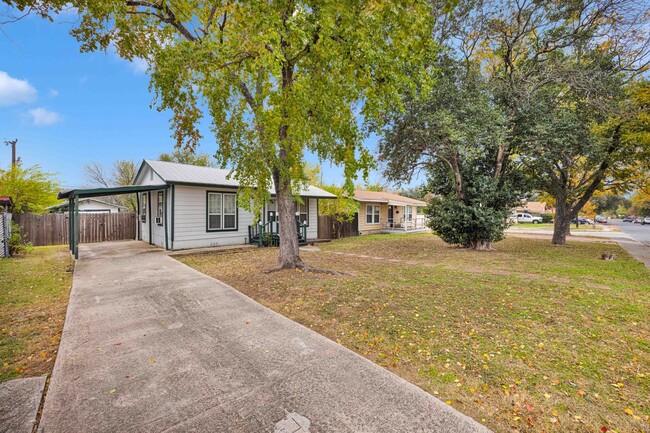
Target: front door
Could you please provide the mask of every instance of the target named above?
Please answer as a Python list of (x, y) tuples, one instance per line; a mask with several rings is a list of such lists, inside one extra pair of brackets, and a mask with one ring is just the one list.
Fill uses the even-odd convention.
[(388, 216), (387, 220), (388, 224), (388, 227), (392, 228), (393, 226), (393, 207), (394, 206), (390, 205), (388, 207)]

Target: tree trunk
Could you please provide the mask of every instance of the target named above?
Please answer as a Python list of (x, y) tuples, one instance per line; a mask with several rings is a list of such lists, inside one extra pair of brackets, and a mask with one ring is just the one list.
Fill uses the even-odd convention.
[(273, 169), (273, 176), (275, 184), (277, 209), (279, 220), (279, 250), (278, 263), (274, 270), (287, 269), (304, 268), (305, 266), (299, 255), (298, 235), (295, 215), (296, 209), (291, 188), (291, 184), (290, 180), (281, 178), (280, 173), (278, 169)]
[(570, 229), (572, 216), (565, 201), (564, 197), (556, 199), (556, 210), (554, 220), (554, 229), (553, 233), (552, 244), (557, 245), (565, 245), (567, 236), (570, 235)]
[(480, 240), (471, 241), (470, 248), (479, 251), (488, 251), (492, 250), (492, 243), (488, 241)]

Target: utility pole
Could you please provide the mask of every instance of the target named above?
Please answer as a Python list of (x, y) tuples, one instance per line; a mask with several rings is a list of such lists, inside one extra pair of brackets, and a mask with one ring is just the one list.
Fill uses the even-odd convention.
[(4, 142), (6, 146), (11, 146), (12, 148), (12, 167), (16, 166), (17, 161), (16, 154), (16, 145), (18, 141), (18, 139), (13, 139), (15, 140), (5, 140)]

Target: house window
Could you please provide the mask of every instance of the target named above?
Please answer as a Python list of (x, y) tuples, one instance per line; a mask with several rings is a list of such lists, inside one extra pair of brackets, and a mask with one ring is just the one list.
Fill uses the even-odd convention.
[(378, 205), (367, 205), (366, 208), (366, 223), (369, 224), (379, 224), (380, 220), (380, 206)]
[(141, 194), (142, 203), (141, 210), (140, 219), (142, 223), (146, 223), (147, 221), (147, 193), (142, 193), (144, 194)]
[(162, 226), (163, 224), (163, 191), (159, 191), (157, 195), (156, 221), (157, 225)]
[(299, 215), (298, 216), (300, 222), (306, 225), (309, 225), (308, 213), (309, 205), (309, 199), (304, 199), (304, 203), (303, 204), (297, 203), (297, 211)]
[(237, 230), (237, 210), (236, 195), (229, 193), (222, 193), (208, 192), (207, 197), (207, 231), (232, 230)]
[(413, 217), (413, 207), (411, 206), (406, 206), (405, 209), (405, 220), (408, 221), (412, 221)]
[(223, 228), (229, 230), (236, 229), (237, 221), (237, 213), (236, 198), (235, 194), (223, 194)]

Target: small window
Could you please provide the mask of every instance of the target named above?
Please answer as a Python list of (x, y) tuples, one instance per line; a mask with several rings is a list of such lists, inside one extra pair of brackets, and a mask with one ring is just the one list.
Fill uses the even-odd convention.
[(223, 223), (224, 229), (236, 229), (236, 219), (237, 213), (236, 198), (235, 194), (223, 194)]
[(237, 230), (237, 209), (236, 194), (209, 192), (207, 195), (207, 231), (232, 230)]
[(297, 206), (297, 211), (299, 220), (302, 224), (309, 225), (308, 213), (309, 205), (309, 199), (306, 198), (302, 204), (298, 203)]
[(413, 217), (413, 207), (411, 206), (406, 206), (405, 211), (405, 219), (408, 221), (412, 221)]
[(163, 224), (163, 215), (164, 207), (163, 209), (164, 204), (163, 191), (159, 191), (157, 195), (156, 221), (157, 225), (162, 226)]
[(141, 210), (140, 219), (142, 223), (146, 223), (147, 221), (147, 193), (143, 193), (142, 195), (141, 193), (142, 203)]
[(222, 193), (208, 193), (208, 230), (222, 230), (222, 223), (221, 219), (222, 215)]
[(379, 224), (380, 220), (380, 206), (378, 205), (367, 205), (366, 208), (366, 223), (369, 224)]

